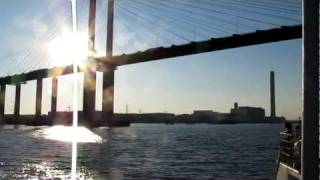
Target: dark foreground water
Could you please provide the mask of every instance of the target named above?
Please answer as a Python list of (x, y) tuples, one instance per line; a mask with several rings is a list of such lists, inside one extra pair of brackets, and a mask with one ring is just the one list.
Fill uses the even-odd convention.
[[(81, 179), (195, 179), (219, 179), (223, 180), (234, 179), (272, 179), (279, 146), (279, 133), (283, 125), (271, 124), (212, 125), (162, 125), (134, 124), (130, 127), (109, 129), (103, 128), (92, 130), (103, 138), (103, 143), (78, 143), (78, 173)], [(5, 126), (0, 131), (0, 179), (44, 179), (57, 178), (66, 179), (70, 177), (71, 157), (71, 143), (45, 139), (43, 134), (49, 127), (28, 127), (22, 126), (18, 128), (11, 126)]]

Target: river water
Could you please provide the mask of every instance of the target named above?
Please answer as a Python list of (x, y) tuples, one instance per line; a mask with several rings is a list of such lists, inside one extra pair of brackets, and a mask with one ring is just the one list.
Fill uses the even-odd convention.
[[(220, 180), (239, 179), (272, 179), (279, 147), (279, 132), (284, 128), (280, 124), (249, 124), (227, 125), (209, 125), (201, 124), (191, 125), (177, 124), (173, 125), (151, 124), (132, 124), (131, 127), (117, 128), (100, 128), (91, 130), (102, 138), (102, 142), (94, 143), (78, 143), (78, 171), (79, 179), (201, 179), (216, 179)], [(23, 126), (15, 127), (6, 125), (0, 129), (0, 179), (48, 179), (57, 178), (66, 179), (70, 178), (71, 164), (71, 143), (46, 138), (45, 132), (52, 127), (29, 127)], [(64, 140), (69, 135), (57, 132)]]

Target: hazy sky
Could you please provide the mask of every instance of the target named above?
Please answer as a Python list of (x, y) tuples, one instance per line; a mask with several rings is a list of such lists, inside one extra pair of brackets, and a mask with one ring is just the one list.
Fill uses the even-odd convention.
[(293, 40), (284, 42), (220, 51), (185, 57), (176, 58), (166, 61), (159, 61), (120, 67), (117, 71), (116, 76), (116, 96), (115, 105), (117, 111), (124, 112), (126, 102), (129, 106), (129, 111), (137, 113), (140, 108), (143, 112), (166, 111), (170, 111), (180, 113), (189, 113), (197, 109), (212, 109), (216, 111), (228, 112), (236, 101), (239, 105), (265, 107), (267, 115), (269, 112), (270, 101), (269, 90), (269, 71), (274, 69), (276, 78), (276, 102), (278, 115), (283, 115), (289, 118), (296, 118), (300, 115), (301, 67), (301, 40)]
[[(190, 113), (194, 110), (207, 109), (222, 112), (229, 112), (234, 102), (238, 102), (240, 106), (258, 106), (266, 109), (266, 114), (269, 114), (269, 71), (274, 69), (276, 77), (276, 101), (277, 115), (285, 116), (290, 119), (300, 117), (301, 65), (301, 40), (293, 40), (281, 42), (226, 50), (203, 54), (125, 66), (120, 66), (116, 72), (115, 83), (115, 112), (125, 112), (125, 104), (129, 104), (129, 112), (158, 112)], [(0, 63), (1, 75), (19, 73), (41, 68), (67, 63), (63, 60), (49, 62), (50, 56), (46, 45), (60, 35), (63, 28), (70, 26), (69, 1), (65, 0), (50, 1), (46, 0), (5, 0), (0, 2), (0, 19), (2, 43), (0, 45)], [(143, 8), (137, 12), (143, 5), (137, 6), (128, 1), (117, 1), (115, 19), (115, 53), (131, 52), (157, 46), (167, 46), (173, 43), (177, 44), (186, 42), (178, 36), (186, 37), (190, 40), (197, 40), (206, 39), (213, 36), (218, 36), (215, 31), (205, 30), (206, 26), (202, 26), (192, 30), (184, 29), (185, 23), (170, 24), (170, 19), (165, 19), (164, 23), (156, 18), (156, 13), (152, 14), (152, 9)], [(102, 15), (106, 13), (105, 1), (98, 1), (97, 30), (97, 50), (103, 54), (105, 39), (105, 22)], [(34, 112), (35, 80), (22, 87), (22, 113)], [(87, 1), (79, 1), (78, 7), (79, 11), (79, 31), (86, 34), (87, 18)], [(68, 109), (70, 105), (72, 88), (61, 88), (59, 92), (58, 100), (59, 102), (58, 109)], [(126, 7), (147, 17), (158, 25), (143, 24), (139, 20), (135, 21), (121, 6)], [(49, 81), (45, 79), (44, 88), (44, 113), (50, 106), (50, 88)], [(14, 87), (9, 87), (11, 93), (7, 93), (6, 113), (13, 110)], [(241, 29), (241, 25), (249, 22), (237, 20), (237, 27), (229, 26), (224, 29), (232, 28), (239, 33), (251, 30)], [(69, 87), (67, 77), (61, 77), (61, 87)], [(225, 24), (213, 24), (218, 22), (212, 21), (212, 25), (222, 28)], [(172, 17), (179, 18), (183, 15), (171, 13)], [(259, 24), (260, 28), (264, 29), (270, 26)], [(135, 28), (142, 28), (139, 33), (135, 32)], [(201, 35), (201, 30), (210, 34)], [(99, 110), (101, 100), (96, 103)], [(179, 33), (176, 37), (172, 31)], [(125, 25), (132, 22), (132, 26)], [(78, 98), (82, 99), (81, 92)], [(251, 22), (251, 25), (257, 25)]]

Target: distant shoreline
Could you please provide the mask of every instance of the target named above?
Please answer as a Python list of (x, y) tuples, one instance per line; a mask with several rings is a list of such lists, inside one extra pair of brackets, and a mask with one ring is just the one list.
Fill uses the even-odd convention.
[[(103, 120), (102, 116), (95, 120), (86, 121), (79, 111), (79, 125), (82, 126), (94, 127), (105, 126), (114, 127), (119, 126), (130, 126), (130, 123), (139, 124), (145, 123), (146, 124), (165, 124), (169, 125), (174, 124), (186, 124), (190, 125), (195, 124), (209, 124), (207, 125), (216, 124), (278, 124), (283, 123), (287, 121), (285, 118), (281, 117), (272, 118), (268, 117), (258, 117), (236, 116), (225, 115), (223, 118), (214, 116), (200, 116), (198, 117), (191, 114), (176, 115), (172, 113), (157, 113), (135, 114), (123, 114), (117, 113), (112, 116), (111, 120), (107, 121)], [(40, 117), (36, 118), (35, 115), (22, 115), (18, 117), (14, 115), (6, 115), (1, 118), (0, 124), (24, 125), (31, 126), (42, 126), (63, 125), (67, 125), (67, 126), (72, 124), (72, 112), (58, 112), (54, 118), (50, 117), (50, 115), (43, 115), (39, 118)], [(292, 120), (289, 122), (297, 122), (297, 120)]]

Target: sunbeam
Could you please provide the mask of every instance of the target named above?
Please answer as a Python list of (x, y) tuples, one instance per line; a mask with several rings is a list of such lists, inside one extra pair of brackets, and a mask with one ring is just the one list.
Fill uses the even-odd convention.
[[(74, 75), (73, 86), (73, 123), (72, 127), (74, 130), (77, 129), (78, 123), (78, 97), (77, 90), (78, 92), (77, 75), (76, 77), (77, 71), (77, 61), (76, 57), (74, 57), (73, 68)], [(77, 176), (76, 172), (77, 166), (77, 140), (75, 139), (73, 139), (72, 144), (72, 160), (71, 175), (71, 179), (74, 180), (75, 180)], [(71, 0), (72, 10), (72, 25), (73, 37), (76, 37), (77, 35), (77, 15), (76, 4), (76, 0)]]

